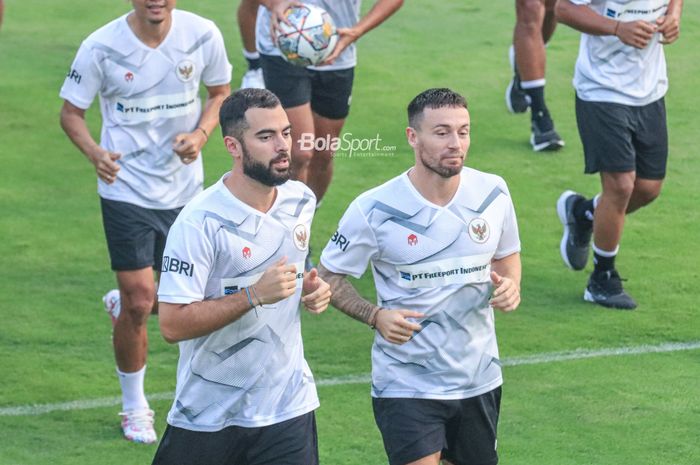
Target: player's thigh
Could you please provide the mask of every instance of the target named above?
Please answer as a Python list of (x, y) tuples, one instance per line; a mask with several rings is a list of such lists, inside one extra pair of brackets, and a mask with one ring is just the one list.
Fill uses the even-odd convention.
[(665, 103), (663, 98), (644, 106), (635, 108), (636, 118), (633, 139), (633, 143), (636, 153), (636, 173), (638, 178), (653, 180), (661, 180), (665, 178), (668, 155), (668, 136)]
[(159, 445), (153, 460), (152, 465), (226, 465), (237, 464), (242, 453), (245, 449), (246, 437), (245, 429), (238, 427), (230, 427), (214, 432), (203, 432), (193, 431), (168, 425)]
[(325, 71), (312, 71), (312, 88), (311, 107), (314, 113), (326, 118), (336, 120), (345, 119), (349, 113), (352, 95), (352, 90), (354, 79), (354, 68), (349, 69)]
[(449, 418), (456, 413), (458, 406), (458, 401), (444, 401), (425, 399), (386, 398), (373, 398), (373, 408), (376, 423), (382, 435), (384, 446), (391, 465), (405, 465), (426, 458), (442, 451), (447, 444), (446, 439), (446, 425)]
[(275, 94), (280, 100), (284, 108), (297, 107), (311, 101), (311, 84), (309, 73), (305, 68), (296, 66), (287, 62), (279, 56), (274, 56), (261, 54), (260, 61), (266, 88)]
[(318, 451), (317, 430), (314, 411), (280, 423), (260, 428), (255, 440), (246, 453), (247, 459), (245, 463), (249, 465), (318, 465)]
[(583, 145), (586, 173), (607, 172), (623, 172), (636, 171), (635, 150), (632, 139), (634, 118), (632, 110), (629, 106), (613, 103), (584, 101), (576, 97), (576, 116), (579, 133)]
[(443, 452), (443, 459), (454, 465), (494, 465), (498, 463), (498, 458), (496, 450), (497, 442), (497, 427), (500, 409), (501, 388), (500, 387), (476, 397), (460, 400), (460, 414), (452, 419), (447, 426), (447, 448)]

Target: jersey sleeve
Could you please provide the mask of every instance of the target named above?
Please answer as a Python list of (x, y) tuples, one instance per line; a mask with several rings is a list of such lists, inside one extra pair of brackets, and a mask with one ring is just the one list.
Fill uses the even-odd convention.
[(202, 74), (202, 81), (205, 86), (214, 86), (228, 84), (231, 80), (232, 66), (228, 60), (223, 38), (221, 32), (216, 26), (212, 25), (213, 38), (207, 44), (207, 51), (206, 64)]
[(214, 247), (206, 236), (202, 227), (187, 221), (176, 221), (170, 230), (164, 251), (158, 293), (158, 301), (176, 304), (186, 304), (204, 300), (207, 281), (209, 273), (214, 262)]
[(80, 47), (68, 73), (67, 73), (64, 83), (60, 91), (60, 97), (68, 101), (77, 107), (87, 111), (102, 86), (103, 75), (93, 55), (92, 49), (88, 42), (83, 42)]
[(494, 257), (496, 259), (500, 259), (508, 256), (514, 253), (520, 252), (521, 246), (516, 216), (512, 198), (504, 181), (501, 187), (507, 194), (507, 202), (504, 208), (506, 209), (503, 222), (501, 235)]
[(328, 243), (322, 253), (320, 260), (324, 267), (334, 273), (349, 275), (359, 279), (366, 269), (370, 260), (374, 258), (378, 252), (377, 242), (374, 234), (356, 200), (349, 207), (341, 219), (337, 230)]

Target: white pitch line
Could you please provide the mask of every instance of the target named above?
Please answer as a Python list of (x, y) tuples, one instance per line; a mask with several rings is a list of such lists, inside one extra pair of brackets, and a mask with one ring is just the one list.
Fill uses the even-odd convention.
[[(627, 347), (594, 349), (579, 349), (572, 351), (535, 354), (530, 356), (511, 358), (502, 360), (502, 365), (506, 367), (541, 364), (612, 356), (633, 355), (674, 352), (700, 349), (700, 341), (690, 341), (692, 342), (667, 343), (656, 345), (644, 345)], [(78, 400), (60, 403), (26, 405), (0, 408), (0, 416), (34, 416), (59, 411), (68, 411), (117, 406), (121, 404), (121, 397), (107, 397), (103, 398)], [(331, 386), (370, 383), (370, 374), (361, 374), (321, 379), (316, 381), (317, 386)], [(173, 392), (162, 392), (153, 394), (147, 396), (150, 401), (173, 400)]]

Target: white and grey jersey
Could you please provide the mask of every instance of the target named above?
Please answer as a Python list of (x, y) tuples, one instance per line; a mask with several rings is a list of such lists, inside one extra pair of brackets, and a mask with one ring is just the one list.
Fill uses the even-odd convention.
[(239, 201), (222, 182), (225, 177), (189, 202), (171, 228), (165, 248), (158, 297), (161, 302), (183, 304), (219, 298), (255, 283), (265, 270), (284, 257), (297, 268), (297, 290), (294, 295), (275, 304), (255, 308), (236, 321), (208, 335), (180, 342), (176, 396), (167, 420), (170, 425), (196, 431), (216, 431), (229, 426), (258, 427), (278, 423), (314, 410), (319, 404), (313, 377), (304, 358), (300, 327), (300, 302), (304, 264), (308, 249), (311, 223), (315, 208), (315, 196), (304, 184), (291, 180), (279, 187), (274, 206), (264, 214)]
[(502, 383), (493, 312), (489, 304), (491, 289), (490, 262), (520, 251), (520, 244), (514, 208), (505, 182), (500, 177), (464, 167), (460, 185), (453, 199), (444, 207), (430, 203), (419, 194), (405, 173), (374, 189), (363, 194), (351, 203), (340, 222), (338, 229), (322, 253), (321, 262), (331, 272), (360, 277), (370, 261), (377, 294), (377, 305), (387, 309), (407, 309), (422, 312), (427, 316), (419, 321), (423, 329), (401, 346), (387, 342), (377, 331), (372, 350), (372, 396), (379, 397), (458, 399), (476, 396), (493, 389)]
[[(349, 28), (354, 26), (360, 19), (361, 0), (306, 0), (304, 3), (321, 7), (330, 14), (337, 28)], [(278, 56), (282, 54), (272, 40), (270, 32), (270, 11), (263, 6), (259, 6), (256, 24), (256, 45), (259, 52), (268, 55)], [(355, 67), (357, 62), (356, 51), (356, 45), (353, 43), (345, 49), (334, 63), (330, 65), (307, 67), (310, 69), (324, 71), (348, 69)]]
[(189, 165), (183, 164), (172, 148), (177, 134), (191, 132), (196, 128), (201, 114), (200, 83), (211, 86), (228, 84), (231, 78), (231, 66), (228, 61), (221, 33), (212, 21), (182, 10), (172, 10), (172, 27), (163, 42), (156, 48), (149, 47), (138, 39), (127, 23), (127, 14), (107, 24), (89, 36), (82, 44), (60, 91), (61, 97), (81, 109), (88, 109), (99, 94), (102, 123), (100, 146), (109, 151), (120, 153), (120, 170), (113, 185), (98, 179), (98, 193), (102, 198), (131, 203), (145, 208), (170, 209), (180, 207), (202, 190), (203, 174), (201, 157)]
[[(573, 82), (578, 97), (586, 101), (610, 102), (633, 106), (644, 106), (661, 98), (667, 93), (668, 83), (665, 57), (660, 33), (655, 33), (647, 47), (640, 49), (625, 44), (616, 36), (601, 36), (582, 33)], [(573, 4), (586, 5), (598, 14), (619, 21), (626, 22), (640, 20), (652, 22), (665, 14), (668, 7), (669, 0), (571, 0)]]

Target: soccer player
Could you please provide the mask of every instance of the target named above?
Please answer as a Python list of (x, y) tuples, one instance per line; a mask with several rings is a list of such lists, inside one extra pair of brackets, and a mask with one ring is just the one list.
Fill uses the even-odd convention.
[(546, 54), (545, 45), (553, 35), (557, 23), (554, 11), (556, 0), (516, 0), (516, 23), (513, 36), (513, 44), (509, 50), (509, 56), (514, 75), (506, 90), (506, 105), (511, 113), (525, 113), (529, 107), (531, 111), (531, 135), (530, 142), (534, 151), (557, 150), (564, 146), (564, 142), (555, 129), (554, 124), (545, 102), (545, 74)]
[(241, 89), (226, 99), (219, 114), (225, 144), (234, 159), (233, 169), (187, 205), (171, 228), (164, 254), (167, 269), (159, 285), (160, 327), (165, 339), (180, 345), (176, 396), (168, 418), (168, 424), (153, 464), (226, 464), (313, 465), (318, 463), (316, 430), (314, 412), (319, 404), (313, 378), (304, 357), (300, 328), (300, 301), (314, 314), (326, 310), (330, 300), (330, 289), (314, 269), (305, 274), (303, 268), (316, 201), (310, 189), (301, 182), (290, 181), (290, 123), (277, 97), (265, 89)]
[(319, 138), (330, 140), (339, 136), (349, 111), (355, 66), (357, 61), (355, 41), (383, 22), (401, 7), (403, 0), (376, 0), (373, 6), (364, 17), (360, 18), (361, 0), (310, 0), (305, 3), (322, 7), (331, 15), (338, 29), (339, 39), (335, 48), (324, 64), (303, 68), (290, 64), (280, 57), (281, 53), (272, 40), (271, 26), (274, 30), (288, 7), (297, 2), (285, 0), (261, 0), (266, 7), (259, 10), (256, 30), (257, 46), (260, 53), (266, 88), (270, 89), (280, 98), (292, 124), (292, 171), (294, 178), (307, 184), (314, 192), (320, 203), (332, 179), (333, 164), (332, 159), (334, 154), (330, 146), (316, 151), (308, 141)]
[(557, 211), (564, 228), (560, 249), (565, 264), (576, 271), (584, 269), (588, 260), (591, 236), (593, 236), (594, 268), (584, 293), (584, 300), (610, 308), (633, 310), (638, 305), (624, 290), (615, 264), (626, 215), (646, 206), (660, 194), (666, 171), (668, 152), (668, 139), (664, 96), (669, 88), (663, 46), (674, 42), (679, 38), (682, 0), (651, 0), (643, 2), (623, 0), (613, 3), (597, 0), (560, 0), (556, 10), (559, 20), (583, 33), (573, 81), (576, 92), (576, 117), (584, 151), (585, 173), (600, 173), (602, 192), (589, 200), (572, 191), (564, 191), (557, 203)]
[(265, 87), (260, 60), (260, 55), (256, 48), (256, 21), (259, 4), (259, 0), (241, 0), (237, 10), (237, 20), (243, 46), (243, 55), (248, 64), (248, 70), (244, 73), (241, 84), (241, 88), (263, 88)]
[[(230, 91), (231, 67), (227, 59), (222, 36), (213, 22), (187, 12), (174, 9), (176, 0), (132, 0), (133, 10), (94, 32), (82, 44), (59, 94), (64, 100), (60, 118), (62, 127), (71, 140), (96, 168), (106, 238), (119, 289), (110, 291), (103, 299), (114, 323), (113, 340), (118, 376), (122, 391), (122, 426), (125, 437), (133, 442), (152, 443), (157, 440), (153, 425), (153, 413), (144, 395), (143, 382), (146, 366), (147, 344), (147, 319), (155, 305), (154, 270), (160, 271), (162, 252), (168, 230), (183, 205), (202, 189), (203, 173), (200, 152), (217, 123), (218, 108)], [(102, 118), (101, 142), (98, 146), (85, 123), (85, 113), (99, 93)], [(200, 81), (206, 86), (207, 96), (203, 109), (199, 97)]]
[[(455, 465), (497, 463), (496, 438), (502, 379), (494, 322), (493, 307), (506, 312), (514, 311), (520, 303), (520, 243), (513, 203), (504, 179), (463, 166), (470, 144), (470, 117), (464, 97), (448, 89), (429, 89), (415, 97), (408, 107), (407, 139), (416, 154), (413, 168), (356, 198), (349, 206), (321, 256), (320, 275), (332, 286), (332, 304), (348, 315), (377, 329), (372, 350), (372, 393), (375, 418), (382, 435), (390, 464), (437, 465), (441, 458)], [(360, 297), (345, 276), (360, 277), (371, 262), (377, 296), (377, 306)]]
[(0, 27), (1, 29), (3, 19), (4, 11), (4, 0), (0, 0)]

